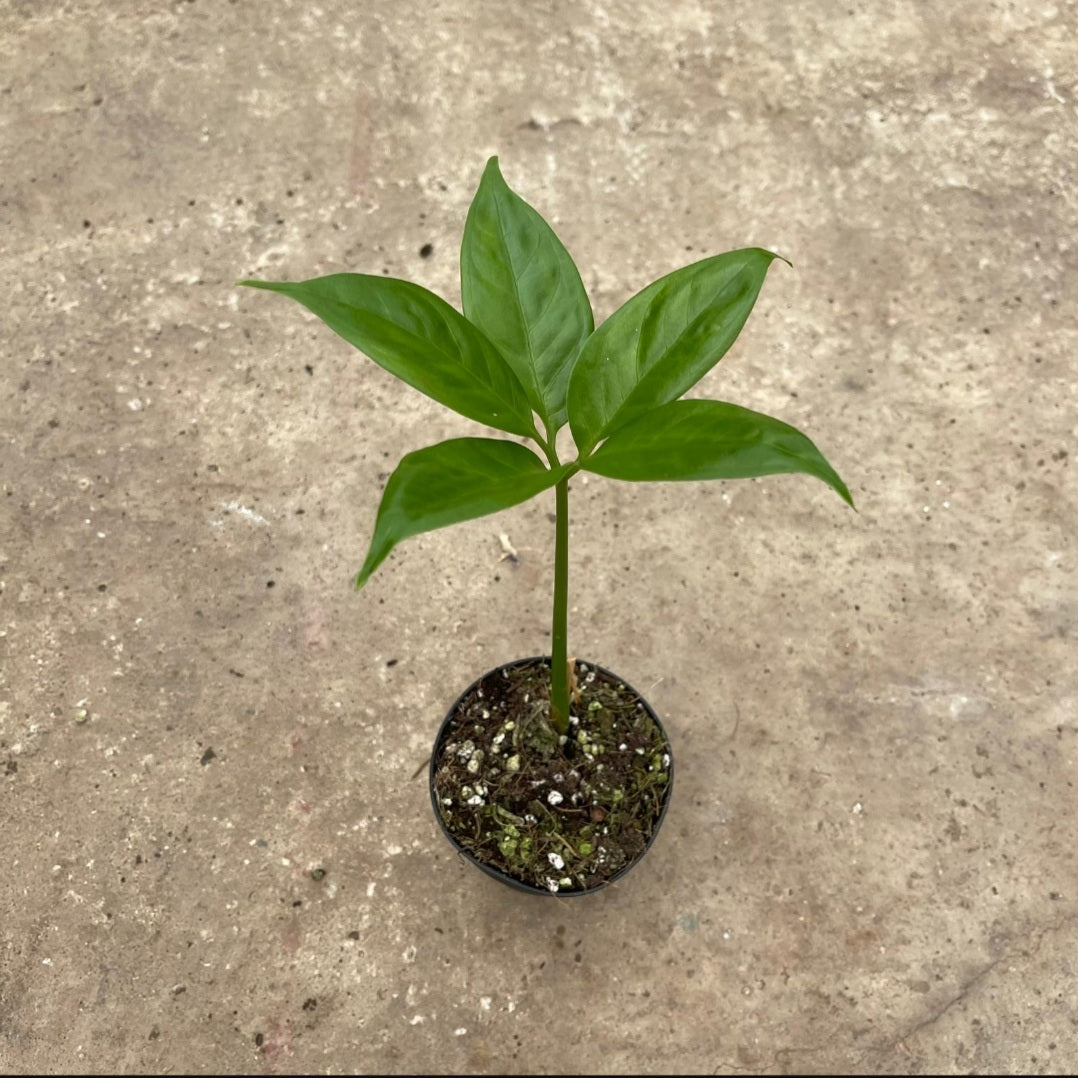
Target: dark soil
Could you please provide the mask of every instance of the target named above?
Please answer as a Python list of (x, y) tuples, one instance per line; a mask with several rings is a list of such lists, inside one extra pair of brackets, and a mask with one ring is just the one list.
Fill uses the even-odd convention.
[(576, 661), (570, 732), (560, 739), (549, 724), (550, 658), (533, 658), (512, 663), (486, 674), (463, 694), (441, 730), (431, 763), (432, 797), (445, 827), (458, 847), (483, 865), (543, 893), (570, 894), (596, 889), (625, 873), (644, 854), (662, 819), (672, 784), (670, 745), (655, 715), (640, 695), (606, 670)]

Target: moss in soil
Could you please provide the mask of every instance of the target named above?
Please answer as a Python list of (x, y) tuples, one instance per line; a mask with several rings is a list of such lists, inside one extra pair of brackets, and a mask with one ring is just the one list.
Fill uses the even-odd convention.
[(576, 661), (569, 736), (560, 739), (549, 724), (550, 659), (540, 658), (509, 665), (486, 674), (459, 699), (436, 744), (432, 767), (434, 796), (443, 823), (460, 847), (479, 861), (531, 887), (560, 894), (593, 889), (620, 875), (642, 856), (661, 820), (671, 785), (671, 747), (640, 696), (611, 674)]

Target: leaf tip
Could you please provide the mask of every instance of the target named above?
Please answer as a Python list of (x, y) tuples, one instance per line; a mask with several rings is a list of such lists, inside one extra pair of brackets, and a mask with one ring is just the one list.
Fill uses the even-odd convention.
[(851, 493), (845, 483), (840, 480), (834, 488), (840, 496), (849, 506), (855, 512), (859, 513)]
[(794, 264), (791, 260), (775, 250), (769, 250), (768, 254), (771, 254), (773, 258), (777, 259), (783, 262), (792, 269)]
[(373, 552), (369, 550), (364, 562), (354, 579), (354, 591), (361, 591), (384, 559), (388, 551), (388, 549), (379, 556), (374, 556)]

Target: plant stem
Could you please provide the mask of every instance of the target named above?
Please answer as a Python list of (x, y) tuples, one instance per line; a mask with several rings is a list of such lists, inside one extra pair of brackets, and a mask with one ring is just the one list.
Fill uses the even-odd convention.
[(553, 614), (551, 638), (551, 723), (557, 734), (566, 735), (569, 729), (569, 689), (567, 644), (568, 628), (567, 624), (568, 604), (568, 489), (569, 477), (565, 476), (555, 485), (556, 505)]

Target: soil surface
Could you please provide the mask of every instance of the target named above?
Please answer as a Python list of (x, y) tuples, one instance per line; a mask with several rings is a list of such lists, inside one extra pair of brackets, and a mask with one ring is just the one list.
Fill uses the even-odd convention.
[(627, 872), (645, 853), (665, 814), (673, 783), (670, 744), (656, 716), (641, 695), (608, 671), (576, 660), (569, 734), (559, 738), (549, 723), (550, 659), (535, 658), (499, 667), (478, 680), (458, 699), (440, 732), (431, 766), (432, 796), (444, 828), (457, 846), (481, 865), (532, 889), (558, 894), (594, 891)]

